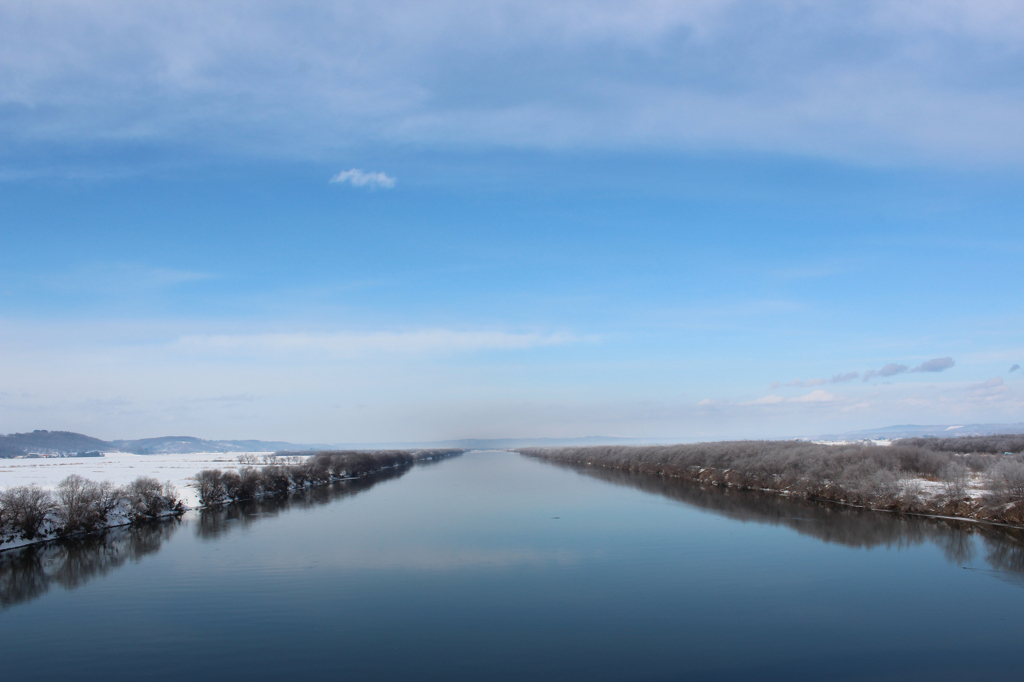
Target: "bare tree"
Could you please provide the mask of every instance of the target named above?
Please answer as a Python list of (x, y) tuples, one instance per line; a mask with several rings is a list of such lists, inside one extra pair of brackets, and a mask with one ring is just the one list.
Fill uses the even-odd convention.
[(76, 474), (72, 474), (61, 481), (56, 488), (56, 514), (61, 526), (61, 532), (89, 531), (101, 526), (106, 520), (107, 509), (104, 503), (104, 490), (101, 485)]
[(1017, 459), (1005, 458), (997, 462), (988, 473), (989, 486), (992, 493), (1000, 502), (1024, 502), (1024, 462)]
[(205, 506), (213, 505), (223, 503), (227, 497), (227, 492), (224, 483), (223, 472), (218, 469), (200, 471), (195, 477), (195, 485), (198, 489), (200, 502)]
[(952, 461), (940, 471), (940, 479), (943, 483), (947, 499), (951, 501), (958, 501), (964, 499), (967, 495), (970, 472), (967, 466), (963, 463), (959, 461)]
[(170, 510), (170, 503), (163, 494), (163, 486), (157, 479), (146, 477), (141, 477), (125, 486), (124, 493), (129, 505), (131, 519), (154, 518)]
[(9, 523), (15, 531), (19, 531), (24, 539), (31, 540), (36, 538), (48, 516), (54, 509), (54, 501), (51, 493), (35, 484), (11, 488), (2, 493), (2, 506), (6, 509), (10, 519)]

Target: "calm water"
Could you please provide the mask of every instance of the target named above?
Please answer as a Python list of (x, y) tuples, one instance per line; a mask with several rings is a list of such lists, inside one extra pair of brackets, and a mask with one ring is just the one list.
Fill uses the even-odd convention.
[(184, 521), (110, 533), (101, 539), (0, 556), (0, 671), (4, 680), (283, 679), (420, 680), (708, 680), (757, 679), (904, 680), (1023, 679), (1024, 662), (1024, 549), (1013, 537), (750, 494), (731, 494), (619, 475), (584, 474), (507, 453), (486, 452), (468, 455), (353, 485), (318, 489), (313, 495), (186, 516)]

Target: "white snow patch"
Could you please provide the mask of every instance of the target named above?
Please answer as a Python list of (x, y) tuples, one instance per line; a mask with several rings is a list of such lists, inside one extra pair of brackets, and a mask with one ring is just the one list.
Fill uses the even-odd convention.
[(54, 489), (61, 480), (72, 474), (77, 474), (97, 482), (108, 481), (118, 486), (124, 485), (142, 476), (154, 478), (162, 483), (168, 481), (177, 487), (179, 496), (188, 507), (199, 507), (198, 492), (190, 485), (195, 474), (204, 469), (237, 470), (240, 465), (237, 457), (242, 454), (254, 455), (260, 458), (274, 453), (200, 453), (139, 455), (114, 452), (104, 453), (104, 457), (78, 458), (0, 459), (0, 489), (9, 487), (36, 484), (44, 488)]

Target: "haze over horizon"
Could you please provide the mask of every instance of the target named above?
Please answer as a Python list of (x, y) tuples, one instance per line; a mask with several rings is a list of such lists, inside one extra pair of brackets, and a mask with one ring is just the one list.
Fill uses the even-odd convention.
[(167, 434), (307, 442), (383, 442), (606, 435), (697, 440), (846, 432), (889, 425), (1021, 422), (1024, 416), (1024, 289), (1020, 282), (1024, 205), (1024, 6), (1010, 2), (749, 2), (452, 2), (264, 2), (151, 5), (126, 2), (10, 2), (0, 9), (0, 433), (62, 429), (114, 440)]

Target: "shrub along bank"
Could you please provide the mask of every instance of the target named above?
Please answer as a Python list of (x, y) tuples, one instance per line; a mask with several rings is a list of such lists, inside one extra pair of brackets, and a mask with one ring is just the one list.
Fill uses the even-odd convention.
[(156, 479), (141, 477), (124, 486), (116, 487), (108, 482), (97, 483), (74, 473), (62, 480), (53, 492), (35, 485), (11, 487), (0, 492), (0, 549), (76, 534), (183, 513), (185, 508), (174, 487), (168, 483), (162, 484)]
[[(244, 466), (235, 471), (223, 471), (219, 469), (203, 470), (196, 475), (194, 484), (198, 490), (200, 502), (204, 507), (230, 502), (285, 494), (290, 491), (373, 474), (390, 468), (411, 466), (415, 463), (445, 458), (464, 453), (463, 449), (434, 449), (409, 451), (400, 450), (380, 451), (323, 451), (315, 453), (296, 463), (284, 464), (270, 464), (262, 467)], [(278, 452), (275, 461), (294, 460), (307, 453)]]
[[(1024, 526), (1024, 453), (1004, 450), (995, 454), (993, 444), (986, 441), (982, 452), (972, 449), (972, 439), (963, 438), (959, 452), (946, 441), (935, 440), (936, 448), (924, 438), (885, 446), (857, 444), (829, 445), (798, 441), (734, 441), (662, 446), (612, 446), (518, 449), (524, 455), (575, 466), (594, 467), (689, 480), (697, 483), (768, 491), (902, 512), (952, 516)], [(938, 495), (925, 494), (921, 487), (924, 480), (941, 483)], [(1024, 447), (1024, 438), (1018, 436), (1000, 441), (999, 447)], [(980, 494), (972, 494), (978, 481), (984, 486)]]

